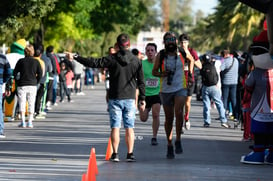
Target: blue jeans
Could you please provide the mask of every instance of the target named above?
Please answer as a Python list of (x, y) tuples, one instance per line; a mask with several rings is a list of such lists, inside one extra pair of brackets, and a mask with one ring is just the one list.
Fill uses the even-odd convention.
[(229, 110), (228, 104), (228, 100), (230, 100), (232, 105), (232, 109), (234, 118), (238, 119), (238, 112), (236, 108), (236, 104), (237, 104), (236, 100), (236, 96), (237, 86), (236, 84), (228, 85), (222, 84), (222, 94), (224, 106), (225, 110)]
[(108, 103), (109, 110), (110, 122), (111, 128), (120, 128), (121, 126), (121, 120), (123, 120), (124, 129), (125, 128), (134, 128), (135, 118), (136, 118), (135, 113), (136, 113), (135, 100), (133, 99), (124, 99), (120, 100), (110, 99)]
[(3, 134), (4, 130), (4, 125), (3, 114), (2, 99), (3, 99), (2, 92), (2, 85), (0, 85), (0, 106), (1, 104), (0, 109), (0, 134)]
[(88, 67), (85, 71), (86, 81), (85, 79), (85, 84), (88, 85), (94, 85), (94, 75), (92, 74), (94, 74), (92, 69), (90, 67), (88, 70)]
[(58, 75), (54, 75), (53, 86), (53, 91), (52, 104), (56, 103), (57, 96), (58, 82)]
[(208, 86), (203, 85), (202, 89), (203, 107), (203, 113), (204, 123), (210, 124), (211, 123), (210, 110), (211, 104), (211, 100), (213, 100), (214, 101), (217, 108), (218, 112), (220, 116), (220, 120), (222, 123), (226, 123), (227, 121), (225, 114), (225, 111), (222, 100), (221, 99), (221, 94), (220, 89), (215, 86), (211, 86), (207, 87)]

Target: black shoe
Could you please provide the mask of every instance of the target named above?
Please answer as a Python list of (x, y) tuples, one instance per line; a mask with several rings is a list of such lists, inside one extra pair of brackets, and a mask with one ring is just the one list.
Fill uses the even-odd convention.
[(206, 128), (210, 127), (210, 124), (208, 123), (204, 123), (204, 127)]
[(115, 162), (119, 162), (120, 161), (119, 158), (118, 153), (112, 153), (110, 160), (110, 161)]
[(184, 153), (183, 152), (183, 150), (181, 145), (181, 141), (176, 141), (175, 144), (175, 153), (178, 154)]
[(175, 155), (174, 154), (173, 146), (171, 145), (172, 146), (168, 146), (167, 149), (167, 155), (166, 155), (168, 159), (174, 159)]
[(133, 154), (134, 153), (127, 153), (127, 159), (126, 157), (127, 162), (135, 162), (136, 160)]
[(157, 138), (152, 138), (151, 141), (151, 145), (154, 145), (152, 146), (158, 145)]

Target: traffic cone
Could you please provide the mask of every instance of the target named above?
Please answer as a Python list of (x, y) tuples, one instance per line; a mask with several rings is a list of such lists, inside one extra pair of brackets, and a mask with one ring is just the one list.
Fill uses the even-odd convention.
[(91, 154), (92, 156), (92, 161), (91, 159), (92, 163), (92, 166), (94, 170), (94, 172), (97, 176), (98, 174), (98, 170), (97, 163), (96, 159), (95, 148), (92, 148)]
[(86, 181), (86, 173), (83, 173), (82, 176), (82, 181)]
[(107, 148), (105, 158), (106, 161), (109, 161), (111, 157), (113, 150), (112, 148), (111, 137), (109, 139)]
[(95, 148), (92, 148), (91, 151), (89, 161), (88, 167), (86, 175), (86, 180), (84, 181), (96, 181), (96, 176), (98, 173), (98, 169), (96, 161)]

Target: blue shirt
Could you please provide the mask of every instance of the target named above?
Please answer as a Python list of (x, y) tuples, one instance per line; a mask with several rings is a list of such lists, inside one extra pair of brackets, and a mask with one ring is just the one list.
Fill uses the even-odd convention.
[[(234, 62), (230, 70), (226, 73), (222, 79), (222, 84), (227, 85), (231, 85), (238, 84), (238, 78), (239, 64), (238, 60), (235, 58), (234, 58)], [(221, 70), (222, 71), (230, 67), (232, 63), (233, 59), (233, 57), (230, 56), (226, 58), (225, 57), (220, 68)]]

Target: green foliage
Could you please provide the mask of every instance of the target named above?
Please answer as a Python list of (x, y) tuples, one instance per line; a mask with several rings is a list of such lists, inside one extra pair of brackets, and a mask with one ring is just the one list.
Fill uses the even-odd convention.
[(48, 12), (53, 10), (55, 6), (54, 4), (56, 0), (29, 0), (25, 1), (19, 0), (2, 0), (0, 4), (0, 33), (6, 36), (1, 36), (0, 41), (8, 44), (14, 41), (19, 38), (25, 38), (33, 40), (33, 30), (37, 29), (37, 26), (39, 26), (39, 20), (47, 14)]
[(198, 22), (196, 27), (192, 31), (192, 42), (196, 48), (203, 52), (211, 50), (217, 53), (224, 48), (228, 48), (232, 50), (239, 50), (246, 51), (251, 42), (254, 34), (261, 30), (259, 26), (265, 15), (241, 3), (236, 0), (219, 0), (219, 4), (217, 5), (215, 13), (212, 14)]
[(169, 22), (170, 26), (170, 30), (178, 33), (179, 34), (180, 34), (186, 31), (188, 28), (193, 26), (192, 21), (193, 23), (193, 15), (192, 8), (193, 0), (173, 0), (175, 1), (170, 1), (170, 18)]
[(55, 46), (57, 50), (61, 50), (65, 49), (73, 51), (79, 51), (83, 54), (90, 52), (85, 44), (91, 45), (90, 41), (92, 40), (97, 43), (88, 48), (96, 51), (98, 55), (100, 51), (101, 55), (105, 53), (109, 46), (113, 46), (116, 36), (121, 32), (125, 32), (133, 36), (137, 34), (144, 25), (147, 17), (148, 8), (144, 0), (135, 1), (133, 0), (118, 0), (114, 1), (106, 0), (68, 0), (70, 1), (63, 0), (59, 0), (56, 5), (56, 9), (45, 18), (43, 22), (45, 25), (45, 44), (51, 44)]

